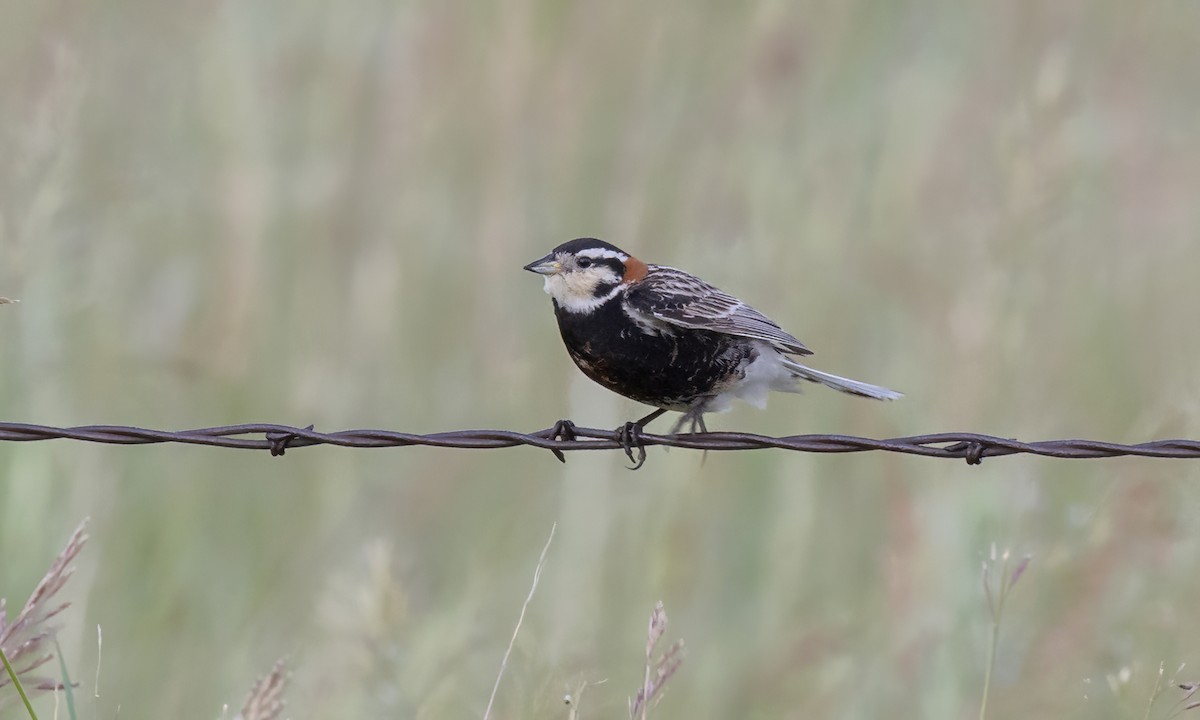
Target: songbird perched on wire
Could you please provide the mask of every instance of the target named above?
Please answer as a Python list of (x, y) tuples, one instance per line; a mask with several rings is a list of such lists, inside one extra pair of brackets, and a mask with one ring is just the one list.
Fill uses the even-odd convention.
[[(764, 408), (769, 391), (799, 392), (797, 380), (807, 380), (847, 393), (879, 400), (899, 399), (900, 392), (820, 371), (797, 362), (795, 357), (813, 354), (806, 346), (767, 317), (736, 298), (680, 269), (645, 263), (609, 243), (589, 237), (568, 241), (523, 268), (544, 276), (544, 291), (551, 296), (562, 339), (572, 360), (590, 378), (611, 391), (658, 409), (638, 421), (626, 423), (618, 432), (626, 453), (638, 468), (646, 457), (639, 436), (645, 425), (669, 410), (684, 413), (672, 428), (672, 435), (689, 423), (691, 431), (707, 431), (703, 414), (727, 410), (735, 397)], [(555, 425), (554, 436), (570, 436), (573, 427), (567, 420)], [(639, 448), (640, 457), (635, 459), (631, 448)]]

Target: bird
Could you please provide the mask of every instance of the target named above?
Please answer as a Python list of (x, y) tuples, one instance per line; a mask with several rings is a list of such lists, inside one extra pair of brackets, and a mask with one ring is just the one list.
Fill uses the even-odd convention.
[[(878, 400), (895, 400), (903, 394), (883, 387), (817, 370), (797, 361), (813, 352), (773, 320), (744, 302), (689, 273), (673, 267), (647, 263), (611, 244), (596, 238), (577, 238), (561, 244), (523, 269), (544, 276), (544, 291), (550, 295), (561, 338), (571, 359), (586, 376), (610, 391), (657, 409), (617, 429), (618, 440), (636, 469), (646, 460), (640, 434), (646, 425), (669, 410), (683, 413), (670, 432), (676, 435), (685, 424), (693, 431), (707, 432), (704, 414), (727, 410), (736, 398), (763, 409), (770, 391), (799, 392), (801, 379), (845, 393)], [(574, 424), (561, 419), (550, 432), (552, 438), (574, 439)], [(639, 457), (634, 459), (633, 448), (638, 447)]]

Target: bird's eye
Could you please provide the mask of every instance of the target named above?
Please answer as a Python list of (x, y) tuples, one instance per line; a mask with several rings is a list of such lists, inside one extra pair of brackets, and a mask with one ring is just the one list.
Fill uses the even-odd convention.
[(591, 259), (584, 257), (577, 259), (577, 267), (585, 269), (592, 266), (593, 262)]

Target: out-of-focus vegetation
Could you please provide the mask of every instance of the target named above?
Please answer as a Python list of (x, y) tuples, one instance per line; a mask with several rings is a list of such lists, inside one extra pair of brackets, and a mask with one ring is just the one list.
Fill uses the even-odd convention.
[[(834, 432), (886, 436), (965, 429), (1028, 439), (1200, 437), (1200, 286), (1199, 4), (1192, 2), (657, 2), (38, 2), (17, 0), (0, 11), (0, 295), (22, 301), (0, 306), (0, 418), (57, 425), (120, 423), (171, 429), (250, 421), (427, 431), (470, 427), (545, 428), (561, 416), (608, 428), (645, 412), (584, 380), (563, 352), (540, 281), (519, 267), (571, 236), (600, 235), (649, 260), (688, 268), (774, 316), (816, 351), (816, 366), (906, 391), (903, 401), (881, 405), (817, 389), (709, 419), (710, 427), (772, 433)], [(655, 450), (640, 473), (624, 471), (621, 453), (574, 453), (563, 467), (544, 451), (297, 449), (284, 456), (203, 448), (94, 446), (63, 441), (0, 445), (0, 595), (25, 598), (82, 515), (94, 517), (60, 639), (87, 717), (214, 717), (282, 654), (295, 669), (290, 717), (480, 717), (552, 522), (559, 528), (496, 700), (495, 718), (567, 718), (563, 695), (582, 685), (580, 717), (621, 717), (642, 682), (647, 610), (662, 598), (689, 653), (653, 717), (976, 717), (993, 629), (979, 573), (993, 546), (1035, 558), (1008, 600), (988, 700), (989, 717), (1142, 718), (1161, 663), (1200, 670), (1200, 465), (1186, 461), (993, 459), (981, 465), (876, 454), (699, 453)], [(104, 627), (99, 699), (90, 697), (98, 624)], [(1165, 692), (1150, 717), (1164, 717), (1175, 696)]]

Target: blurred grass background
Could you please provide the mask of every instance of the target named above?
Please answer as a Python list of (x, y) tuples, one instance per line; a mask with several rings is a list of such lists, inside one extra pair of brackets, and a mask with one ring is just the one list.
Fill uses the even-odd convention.
[[(834, 432), (886, 436), (966, 429), (1028, 439), (1200, 437), (1196, 269), (1200, 263), (1200, 91), (1195, 72), (1200, 6), (1190, 2), (611, 2), (110, 2), (16, 0), (0, 13), (0, 294), (23, 302), (0, 307), (0, 417), (46, 424), (122, 423), (170, 429), (254, 421), (427, 431), (469, 427), (544, 428), (560, 417), (610, 428), (645, 411), (588, 383), (563, 352), (540, 281), (519, 267), (569, 237), (599, 235), (650, 261), (684, 267), (755, 304), (816, 349), (816, 366), (906, 391), (901, 402), (878, 405), (818, 390), (710, 419), (710, 427), (772, 433)], [(646, 617), (660, 598), (690, 653), (655, 717), (976, 717), (991, 631), (979, 571), (993, 544), (1035, 558), (1008, 605), (989, 708), (994, 717), (1141, 718), (1160, 662), (1199, 669), (1200, 465), (1183, 461), (995, 459), (981, 465), (871, 454), (827, 457), (775, 452), (700, 455), (654, 450), (643, 471), (627, 473), (619, 453), (573, 454), (562, 467), (547, 452), (303, 449), (283, 457), (191, 447), (126, 448), (47, 442), (0, 445), (0, 593), (19, 605), (82, 515), (94, 518), (62, 639), (74, 676), (89, 679), (96, 665), (95, 624), (105, 629), (97, 717), (214, 717), (285, 653), (294, 659), (291, 717), (480, 717), (550, 523), (559, 530), (497, 702), (497, 717), (565, 718), (562, 696), (586, 678), (585, 717), (620, 717), (641, 680)]]

